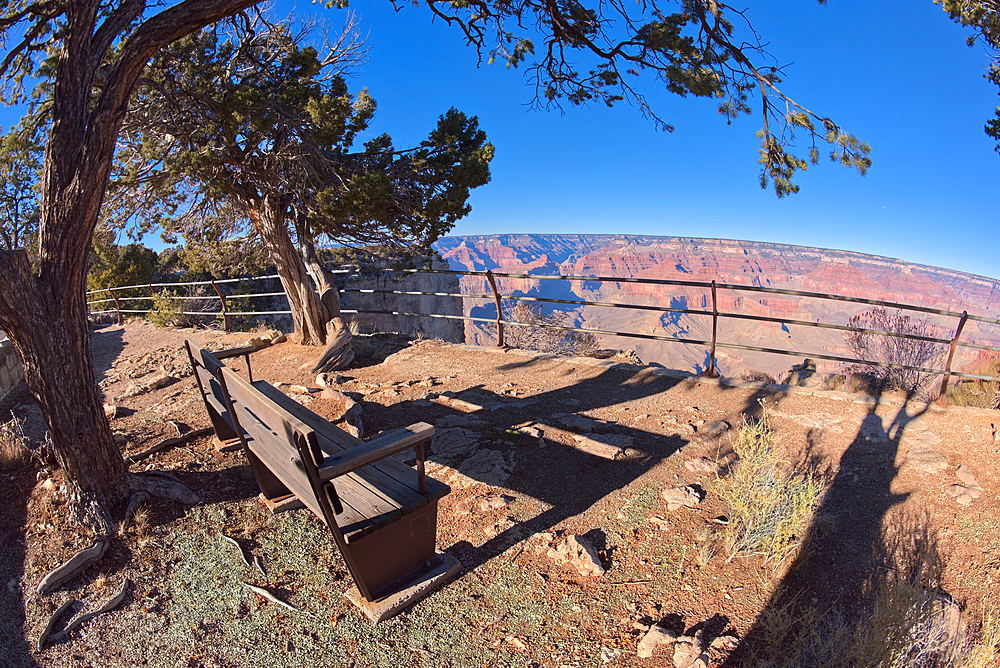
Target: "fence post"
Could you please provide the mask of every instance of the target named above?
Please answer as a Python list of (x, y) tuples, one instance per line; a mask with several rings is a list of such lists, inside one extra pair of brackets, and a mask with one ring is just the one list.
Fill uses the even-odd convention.
[(717, 330), (718, 313), (717, 302), (717, 295), (716, 282), (713, 280), (711, 284), (712, 308), (713, 315), (711, 344), (710, 353), (709, 367), (705, 374), (706, 377), (714, 378), (719, 375), (716, 366), (716, 352)]
[(497, 286), (495, 278), (493, 275), (491, 269), (486, 272), (487, 279), (492, 290), (498, 311), (497, 318), (497, 330), (498, 334), (497, 343), (497, 347), (504, 347), (504, 334), (502, 318), (501, 298)]
[(222, 292), (213, 278), (211, 283), (217, 294), (221, 302), (223, 318), (224, 320), (224, 331), (228, 332), (231, 330), (230, 317), (228, 313), (226, 296)]
[(956, 350), (958, 341), (968, 317), (967, 310), (963, 312), (953, 338), (951, 342), (944, 375), (937, 400), (937, 404), (942, 407), (947, 406), (947, 390), (951, 373), (951, 367)]
[(121, 310), (121, 306), (119, 298), (117, 294), (113, 288), (108, 288), (112, 295), (116, 304), (116, 312), (118, 324), (121, 325), (123, 321)]

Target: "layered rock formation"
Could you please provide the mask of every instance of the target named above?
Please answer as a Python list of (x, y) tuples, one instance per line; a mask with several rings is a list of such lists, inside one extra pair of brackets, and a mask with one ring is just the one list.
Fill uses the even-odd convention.
[[(745, 241), (625, 235), (499, 235), (471, 237), (445, 237), (434, 246), (454, 269), (544, 275), (645, 278), (779, 288), (887, 301), (996, 318), (1000, 313), (1000, 280), (860, 253)], [(612, 281), (562, 281), (502, 278), (499, 285), (503, 294), (647, 305), (711, 312), (711, 292), (704, 287), (655, 285)], [(711, 338), (711, 318), (700, 315), (626, 310), (595, 306), (559, 307), (570, 309), (572, 322), (587, 328), (704, 341)], [(727, 289), (718, 290), (719, 312), (840, 324), (869, 307), (852, 303)], [(721, 318), (718, 339), (723, 342), (815, 354), (847, 355), (843, 333), (801, 326)], [(707, 362), (706, 346), (601, 336), (601, 346), (636, 350), (642, 359), (675, 368), (701, 370)], [(721, 348), (718, 356), (724, 373), (737, 375), (750, 368), (779, 376), (798, 360), (790, 357)], [(969, 321), (961, 340), (996, 345), (1000, 340), (1000, 328)], [(465, 313), (485, 317), (495, 317), (495, 308), (489, 300), (466, 300)], [(951, 338), (958, 319), (928, 315), (941, 338)], [(466, 325), (466, 337), (470, 342), (491, 343), (493, 334), (481, 327)], [(463, 292), (485, 294), (490, 291), (484, 278), (462, 278)], [(959, 362), (976, 357), (973, 351), (961, 351)], [(823, 371), (837, 370), (839, 363), (820, 363)]]

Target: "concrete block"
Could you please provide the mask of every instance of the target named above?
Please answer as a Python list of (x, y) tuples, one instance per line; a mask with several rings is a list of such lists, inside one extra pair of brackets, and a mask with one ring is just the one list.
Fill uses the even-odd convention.
[(429, 563), (428, 567), (418, 573), (414, 580), (401, 584), (402, 589), (376, 602), (366, 602), (355, 585), (344, 594), (345, 598), (353, 604), (372, 622), (376, 623), (392, 617), (421, 600), (457, 576), (462, 570), (461, 564), (455, 557), (439, 552)]
[(266, 499), (262, 493), (258, 498), (269, 511), (273, 514), (304, 508), (304, 504), (293, 494), (273, 499)]

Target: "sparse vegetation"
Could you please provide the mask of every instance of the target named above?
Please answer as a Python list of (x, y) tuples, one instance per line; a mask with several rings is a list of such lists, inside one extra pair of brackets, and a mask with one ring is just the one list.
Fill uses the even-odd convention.
[(729, 521), (725, 533), (725, 540), (732, 554), (762, 554), (767, 561), (775, 561), (779, 564), (799, 547), (813, 514), (814, 508), (824, 492), (824, 485), (812, 475), (797, 476), (784, 465), (775, 447), (775, 438), (768, 425), (766, 410), (758, 421), (748, 421), (739, 429), (732, 445), (739, 459), (721, 483), (718, 493), (730, 508)]
[[(967, 380), (960, 382), (949, 389), (947, 397), (949, 404), (959, 406), (1000, 409), (1000, 381)], [(994, 358), (983, 368), (977, 371), (978, 374), (1000, 377), (1000, 360)]]
[(506, 324), (504, 331), (506, 344), (512, 347), (541, 352), (565, 355), (585, 355), (596, 351), (598, 347), (596, 338), (593, 334), (556, 328), (567, 327), (568, 313), (562, 311), (544, 312), (542, 303), (518, 301), (513, 307), (509, 303), (504, 305), (504, 320), (523, 323), (523, 325)]
[(988, 613), (981, 627), (970, 632), (962, 629), (958, 604), (937, 588), (944, 566), (926, 529), (908, 527), (894, 538), (883, 538), (884, 557), (896, 567), (880, 570), (869, 585), (869, 593), (862, 599), (870, 602), (856, 614), (847, 615), (834, 608), (824, 609), (817, 603), (804, 606), (796, 599), (766, 609), (757, 624), (763, 631), (753, 657), (753, 665), (780, 668), (983, 668), (996, 665), (997, 649), (1000, 644), (1000, 620), (994, 612)]
[[(891, 311), (883, 307), (876, 307), (850, 318), (848, 326), (872, 330), (864, 332), (849, 332), (845, 334), (846, 343), (853, 357), (863, 360), (901, 367), (927, 368), (938, 361), (944, 351), (944, 346), (934, 342), (892, 335), (902, 335), (922, 337), (941, 337), (936, 327), (923, 318), (916, 320), (898, 310)], [(912, 393), (918, 392), (926, 386), (932, 375), (928, 373), (909, 369), (861, 364), (848, 367), (848, 371), (869, 377), (880, 390), (901, 390)]]
[(11, 421), (0, 423), (0, 470), (16, 469), (27, 465), (31, 457), (31, 451), (28, 446), (28, 440), (23, 431), (21, 422), (11, 413)]
[(742, 380), (768, 383), (773, 384), (778, 383), (774, 376), (759, 370), (746, 368), (742, 371)]
[[(204, 286), (188, 286), (187, 294), (183, 296), (196, 299), (181, 299), (177, 291), (166, 289), (156, 294), (153, 299), (153, 305), (149, 315), (150, 321), (157, 327), (191, 327), (203, 325), (209, 317), (214, 317), (214, 313), (221, 309), (217, 299), (205, 295)], [(200, 312), (205, 312), (206, 316), (196, 315)]]

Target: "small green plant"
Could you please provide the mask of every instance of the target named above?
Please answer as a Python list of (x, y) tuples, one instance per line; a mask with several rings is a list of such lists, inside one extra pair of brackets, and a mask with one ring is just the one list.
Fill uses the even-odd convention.
[(730, 507), (729, 520), (725, 532), (725, 540), (733, 556), (740, 554), (757, 554), (780, 563), (798, 548), (808, 528), (814, 509), (824, 490), (824, 485), (812, 475), (796, 476), (784, 466), (775, 447), (775, 438), (768, 425), (766, 410), (759, 421), (749, 421), (740, 428), (733, 445), (739, 460), (720, 485), (719, 494)]
[(31, 451), (28, 446), (28, 440), (23, 431), (21, 422), (11, 413), (11, 420), (0, 424), (0, 469), (17, 469), (23, 467), (30, 461)]
[(158, 328), (163, 328), (173, 326), (178, 321), (181, 316), (182, 308), (182, 302), (176, 299), (177, 295), (174, 291), (165, 289), (155, 295), (153, 302), (152, 308), (149, 314), (149, 318), (153, 325)]

